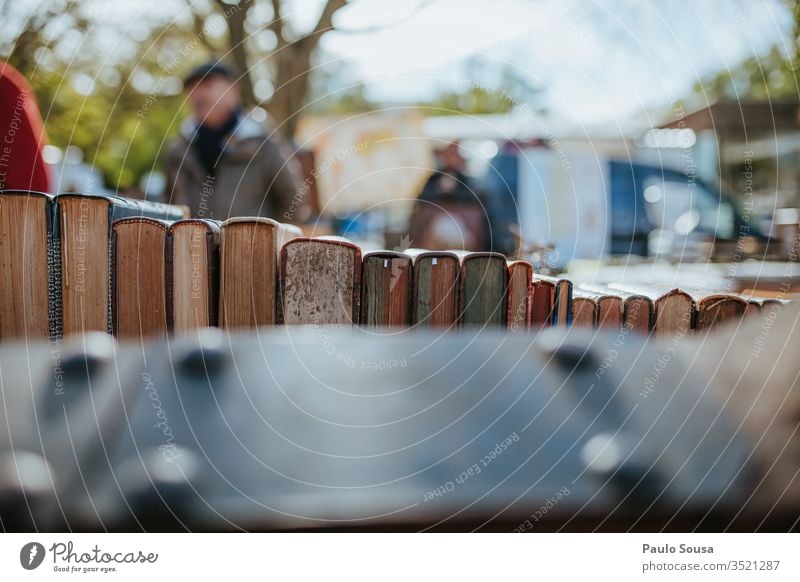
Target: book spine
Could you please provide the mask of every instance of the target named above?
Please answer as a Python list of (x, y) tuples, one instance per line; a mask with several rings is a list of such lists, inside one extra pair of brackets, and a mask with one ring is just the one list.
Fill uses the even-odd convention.
[(359, 325), (360, 321), (361, 287), (362, 261), (361, 249), (357, 247), (353, 249), (354, 253), (354, 266), (353, 275), (352, 298), (352, 310), (351, 315), (353, 326)]
[(57, 203), (49, 201), (47, 205), (47, 252), (48, 274), (48, 293), (50, 340), (56, 342), (62, 338), (63, 332), (61, 254), (60, 222)]
[(118, 332), (117, 312), (118, 308), (118, 283), (116, 270), (118, 251), (118, 239), (116, 229), (112, 227), (110, 240), (111, 248), (111, 259), (110, 282), (111, 287), (110, 302), (109, 302), (111, 311), (110, 324), (111, 333), (116, 336)]
[(113, 334), (113, 290), (112, 286), (113, 270), (113, 261), (112, 257), (113, 247), (112, 239), (113, 235), (113, 231), (114, 209), (113, 204), (109, 204), (108, 219), (108, 240), (106, 253), (108, 278), (107, 283), (107, 297), (106, 330), (108, 334)]
[(206, 235), (207, 251), (207, 275), (208, 295), (209, 299), (208, 306), (208, 315), (209, 325), (214, 326), (218, 326), (219, 322), (220, 280), (220, 230), (209, 227)]
[(174, 241), (171, 229), (168, 229), (165, 238), (165, 293), (166, 297), (165, 308), (166, 323), (168, 334), (174, 330), (174, 322), (175, 318), (174, 307), (174, 282), (173, 278), (174, 270)]

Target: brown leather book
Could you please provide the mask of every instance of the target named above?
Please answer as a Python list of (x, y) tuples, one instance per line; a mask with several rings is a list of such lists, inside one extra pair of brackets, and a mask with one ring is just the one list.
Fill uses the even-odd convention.
[(55, 292), (52, 269), (53, 254), (51, 240), (53, 213), (52, 197), (48, 194), (23, 191), (1, 191), (0, 196), (0, 340), (21, 339), (41, 339), (51, 337), (54, 311), (53, 301), (57, 299)]
[(412, 323), (424, 327), (455, 328), (458, 321), (458, 281), (460, 270), (460, 260), (457, 254), (447, 251), (426, 251), (418, 249), (409, 249), (405, 252), (413, 259), (412, 306)]
[(508, 262), (508, 278), (509, 278), (507, 303), (508, 307), (507, 314), (507, 330), (512, 333), (529, 331), (530, 327), (531, 294), (530, 290), (533, 271), (531, 264), (526, 261), (514, 260)]
[(693, 328), (696, 306), (694, 298), (686, 292), (680, 289), (661, 286), (616, 284), (610, 284), (609, 287), (635, 295), (643, 296), (653, 301), (653, 323), (652, 327), (654, 335), (661, 337), (685, 335)]
[(115, 221), (112, 226), (112, 331), (117, 338), (145, 340), (150, 338), (166, 336), (167, 332), (166, 242), (169, 223), (161, 220), (141, 217), (134, 217)]
[(598, 306), (596, 301), (595, 294), (578, 289), (574, 289), (572, 301), (573, 309), (573, 320), (572, 325), (576, 327), (592, 328), (596, 327)]
[(4, 191), (0, 196), (0, 218), (3, 222), (2, 247), (3, 272), (13, 273), (3, 282), (0, 312), (0, 338), (15, 337), (48, 337), (58, 339), (65, 335), (95, 330), (111, 332), (111, 225), (114, 220), (130, 216), (180, 218), (183, 212), (175, 206), (127, 199), (111, 195), (62, 194), (57, 196), (25, 191)]
[(555, 283), (546, 279), (539, 279), (533, 278), (531, 283), (530, 292), (531, 315), (530, 316), (530, 328), (532, 332), (537, 332), (542, 329), (552, 325), (553, 317), (553, 309), (555, 294)]
[(459, 323), (461, 327), (507, 326), (508, 295), (508, 279), (509, 275), (506, 257), (500, 253), (486, 252), (458, 252), (461, 262), (459, 281)]
[(278, 318), (279, 270), (280, 250), (285, 242), (301, 236), (302, 232), (298, 227), (279, 223), (271, 219), (252, 217), (235, 217), (222, 222), (220, 237), (220, 296), (219, 319), (220, 328), (251, 328), (276, 325)]
[(132, 200), (110, 195), (68, 193), (54, 196), (55, 213), (54, 230), (54, 255), (60, 258), (55, 277), (61, 280), (57, 290), (60, 294), (60, 314), (56, 313), (57, 325), (56, 335), (67, 335), (92, 331), (111, 332), (111, 227), (115, 220), (133, 216), (142, 216), (170, 220), (183, 217), (183, 210), (175, 206), (138, 200)]
[(281, 311), (282, 322), (286, 324), (333, 325), (352, 325), (358, 323), (360, 309), (361, 248), (342, 237), (323, 237), (313, 238), (299, 237), (288, 242), (282, 247), (280, 266)]
[[(573, 312), (572, 305), (572, 299), (573, 285), (571, 281), (565, 278), (549, 276), (536, 273), (533, 275), (534, 295), (533, 299), (536, 303), (536, 294), (540, 287), (549, 290), (550, 296), (550, 320), (549, 324), (558, 327), (565, 327), (571, 325)], [(547, 296), (547, 291), (542, 291), (542, 296), (541, 301), (543, 305)]]
[(409, 255), (390, 251), (378, 251), (368, 253), (363, 257), (361, 283), (361, 325), (370, 326), (407, 327), (411, 321), (411, 292), (413, 276), (413, 261)]
[(695, 323), (695, 329), (699, 331), (711, 330), (729, 320), (739, 319), (744, 316), (747, 306), (747, 302), (737, 295), (721, 293), (716, 293), (692, 289), (691, 293), (696, 303), (697, 309)]
[(769, 297), (760, 297), (751, 295), (739, 294), (740, 297), (748, 303), (744, 315), (747, 317), (764, 314), (769, 315), (774, 311), (778, 311), (785, 305), (793, 303), (788, 300)]
[(623, 311), (623, 326), (628, 329), (642, 333), (649, 334), (652, 329), (655, 309), (653, 301), (649, 298), (643, 295), (619, 291), (624, 300)]
[[(600, 286), (584, 284), (579, 286), (583, 298), (590, 298), (596, 305), (596, 310), (595, 327), (606, 330), (612, 331), (619, 330), (623, 324), (624, 299), (617, 293), (612, 290)], [(577, 289), (573, 296), (573, 314), (575, 310), (575, 298), (577, 294)]]
[(652, 299), (643, 295), (610, 288), (607, 291), (618, 296), (623, 300), (623, 328), (645, 334), (649, 334), (652, 328), (655, 307)]
[(217, 325), (219, 301), (219, 239), (220, 227), (217, 221), (199, 219), (187, 219), (174, 222), (167, 231), (166, 254), (167, 322), (169, 329), (176, 333), (183, 333), (193, 329)]

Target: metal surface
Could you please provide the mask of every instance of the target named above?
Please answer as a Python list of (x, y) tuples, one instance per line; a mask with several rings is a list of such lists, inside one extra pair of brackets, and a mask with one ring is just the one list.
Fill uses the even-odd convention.
[(382, 335), (336, 328), (286, 326), (251, 334), (229, 335), (210, 329), (164, 343), (118, 346), (105, 335), (85, 336), (61, 345), (8, 345), (0, 349), (3, 412), (0, 416), (0, 517), (5, 530), (273, 530), (288, 529), (533, 530), (792, 529), (799, 505), (791, 495), (775, 496), (769, 513), (752, 506), (751, 496), (765, 475), (765, 450), (756, 433), (742, 429), (742, 419), (714, 386), (716, 367), (697, 363), (698, 345), (709, 354), (728, 353), (722, 343), (695, 343), (645, 342), (636, 335), (599, 336), (576, 329), (563, 334), (552, 330), (534, 337), (484, 332), (456, 334), (409, 333)]

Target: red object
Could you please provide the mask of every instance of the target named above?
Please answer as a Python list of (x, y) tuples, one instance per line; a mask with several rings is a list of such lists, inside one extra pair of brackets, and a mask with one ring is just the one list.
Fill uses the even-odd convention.
[(49, 173), (42, 156), (42, 149), (47, 142), (44, 127), (34, 94), (24, 77), (8, 63), (0, 60), (0, 189), (14, 189), (50, 192)]

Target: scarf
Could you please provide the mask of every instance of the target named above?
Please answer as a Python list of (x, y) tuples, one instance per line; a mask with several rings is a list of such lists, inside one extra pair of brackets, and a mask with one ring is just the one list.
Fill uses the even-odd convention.
[(211, 128), (201, 125), (197, 128), (193, 142), (194, 150), (198, 159), (203, 167), (210, 176), (215, 176), (216, 172), (216, 168), (221, 158), (227, 140), (230, 134), (238, 124), (240, 117), (240, 113), (237, 109), (231, 115), (229, 119), (221, 126), (217, 128)]

